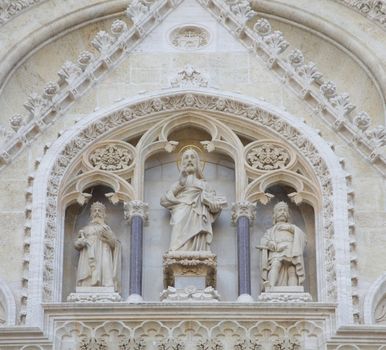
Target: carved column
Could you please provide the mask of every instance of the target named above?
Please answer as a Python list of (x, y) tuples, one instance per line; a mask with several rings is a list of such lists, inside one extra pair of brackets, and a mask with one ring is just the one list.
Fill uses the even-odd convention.
[(148, 218), (148, 204), (138, 200), (135, 200), (125, 203), (124, 209), (125, 213), (125, 218), (130, 225), (131, 229), (130, 252), (130, 265), (129, 288), (129, 295), (128, 302), (135, 302), (142, 301), (142, 271), (143, 235), (143, 227)]
[(255, 205), (247, 201), (240, 201), (242, 202), (233, 203), (232, 208), (232, 221), (237, 225), (237, 237), (238, 259), (238, 295), (239, 293), (238, 301), (253, 301), (251, 294), (251, 283), (250, 260), (250, 225), (252, 224), (255, 217)]

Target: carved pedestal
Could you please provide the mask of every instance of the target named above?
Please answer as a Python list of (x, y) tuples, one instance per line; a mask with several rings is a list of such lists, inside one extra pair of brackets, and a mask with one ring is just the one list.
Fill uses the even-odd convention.
[(70, 294), (67, 298), (67, 302), (86, 303), (102, 303), (117, 302), (121, 301), (121, 296), (115, 292), (113, 287), (76, 287), (76, 292)]
[(311, 302), (312, 298), (310, 294), (305, 292), (303, 286), (277, 286), (273, 287), (266, 287), (264, 292), (259, 295), (258, 299), (259, 301), (275, 303), (286, 303), (284, 302), (292, 303), (296, 303)]
[(186, 302), (203, 301), (218, 301), (220, 297), (216, 289), (216, 272), (217, 268), (216, 255), (210, 252), (201, 251), (197, 252), (169, 252), (163, 256), (164, 282), (164, 286), (165, 290), (162, 292), (160, 297), (161, 301), (168, 302), (182, 301)]

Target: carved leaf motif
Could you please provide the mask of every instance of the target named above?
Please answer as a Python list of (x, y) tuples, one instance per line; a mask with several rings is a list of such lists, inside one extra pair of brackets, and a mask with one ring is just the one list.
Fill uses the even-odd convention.
[(47, 100), (43, 99), (40, 95), (36, 93), (32, 93), (29, 97), (27, 102), (23, 106), (30, 112), (30, 116), (33, 118), (37, 118), (42, 115), (45, 110), (46, 110), (48, 105)]
[(150, 11), (150, 7), (153, 2), (152, 1), (142, 0), (132, 0), (129, 4), (126, 11), (126, 15), (133, 20), (134, 23), (138, 23), (142, 17), (144, 17)]
[(226, 0), (224, 1), (228, 4), (231, 11), (234, 14), (245, 22), (250, 18), (251, 18), (257, 14), (254, 10), (253, 11), (248, 0)]
[(99, 31), (91, 42), (92, 45), (100, 52), (102, 56), (108, 53), (109, 50), (114, 42), (114, 38), (105, 31)]
[(290, 160), (290, 156), (288, 151), (281, 147), (275, 145), (269, 144), (265, 144), (254, 147), (248, 152), (247, 156), (247, 160), (250, 166), (256, 169), (263, 170), (273, 170), (283, 168), (287, 166)]
[(301, 65), (295, 69), (296, 73), (304, 80), (307, 85), (309, 85), (314, 82), (318, 84), (322, 84), (322, 80), (323, 76), (317, 69), (316, 64), (312, 63), (314, 62), (310, 62), (307, 64)]
[(129, 150), (118, 145), (111, 144), (104, 147), (96, 149), (90, 156), (89, 160), (92, 165), (96, 168), (103, 170), (110, 171), (114, 171), (121, 170), (126, 168), (130, 165), (133, 158), (132, 154)]
[(337, 111), (340, 115), (347, 116), (355, 107), (350, 101), (350, 97), (347, 93), (343, 93), (345, 94), (338, 95), (330, 99), (330, 101), (332, 105)]
[(81, 68), (77, 66), (77, 65), (70, 61), (66, 61), (58, 72), (59, 77), (65, 81), (70, 85), (82, 72)]
[(204, 28), (196, 26), (182, 26), (184, 27), (178, 28), (171, 33), (170, 38), (172, 43), (174, 47), (190, 50), (197, 49), (203, 47), (207, 45), (209, 40), (209, 34)]
[(275, 31), (265, 37), (264, 38), (264, 42), (271, 48), (272, 52), (276, 54), (277, 55), (283, 52), (288, 48), (289, 44), (284, 38), (283, 33), (279, 31)]

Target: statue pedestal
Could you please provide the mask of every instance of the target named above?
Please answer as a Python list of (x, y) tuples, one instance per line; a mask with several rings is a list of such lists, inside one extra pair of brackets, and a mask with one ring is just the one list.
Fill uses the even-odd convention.
[(70, 294), (67, 298), (67, 302), (84, 303), (104, 303), (117, 302), (121, 301), (121, 296), (114, 291), (114, 287), (76, 287), (76, 292)]
[(258, 298), (259, 301), (275, 303), (298, 303), (311, 302), (312, 298), (310, 294), (305, 292), (303, 286), (276, 286), (274, 287), (265, 287), (265, 292), (261, 293)]
[(174, 302), (178, 301), (185, 302), (205, 301), (214, 302), (218, 301), (220, 297), (218, 293), (215, 289), (216, 285), (216, 274), (217, 268), (216, 255), (210, 252), (203, 251), (185, 252), (167, 252), (163, 257), (164, 285), (165, 290), (161, 293), (160, 300), (164, 302)]

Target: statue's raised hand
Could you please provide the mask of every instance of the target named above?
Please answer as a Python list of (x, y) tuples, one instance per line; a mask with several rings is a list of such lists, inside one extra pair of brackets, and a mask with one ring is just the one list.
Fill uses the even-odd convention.
[(179, 182), (180, 186), (185, 186), (186, 184), (188, 174), (186, 170), (187, 169), (182, 169), (180, 175)]

